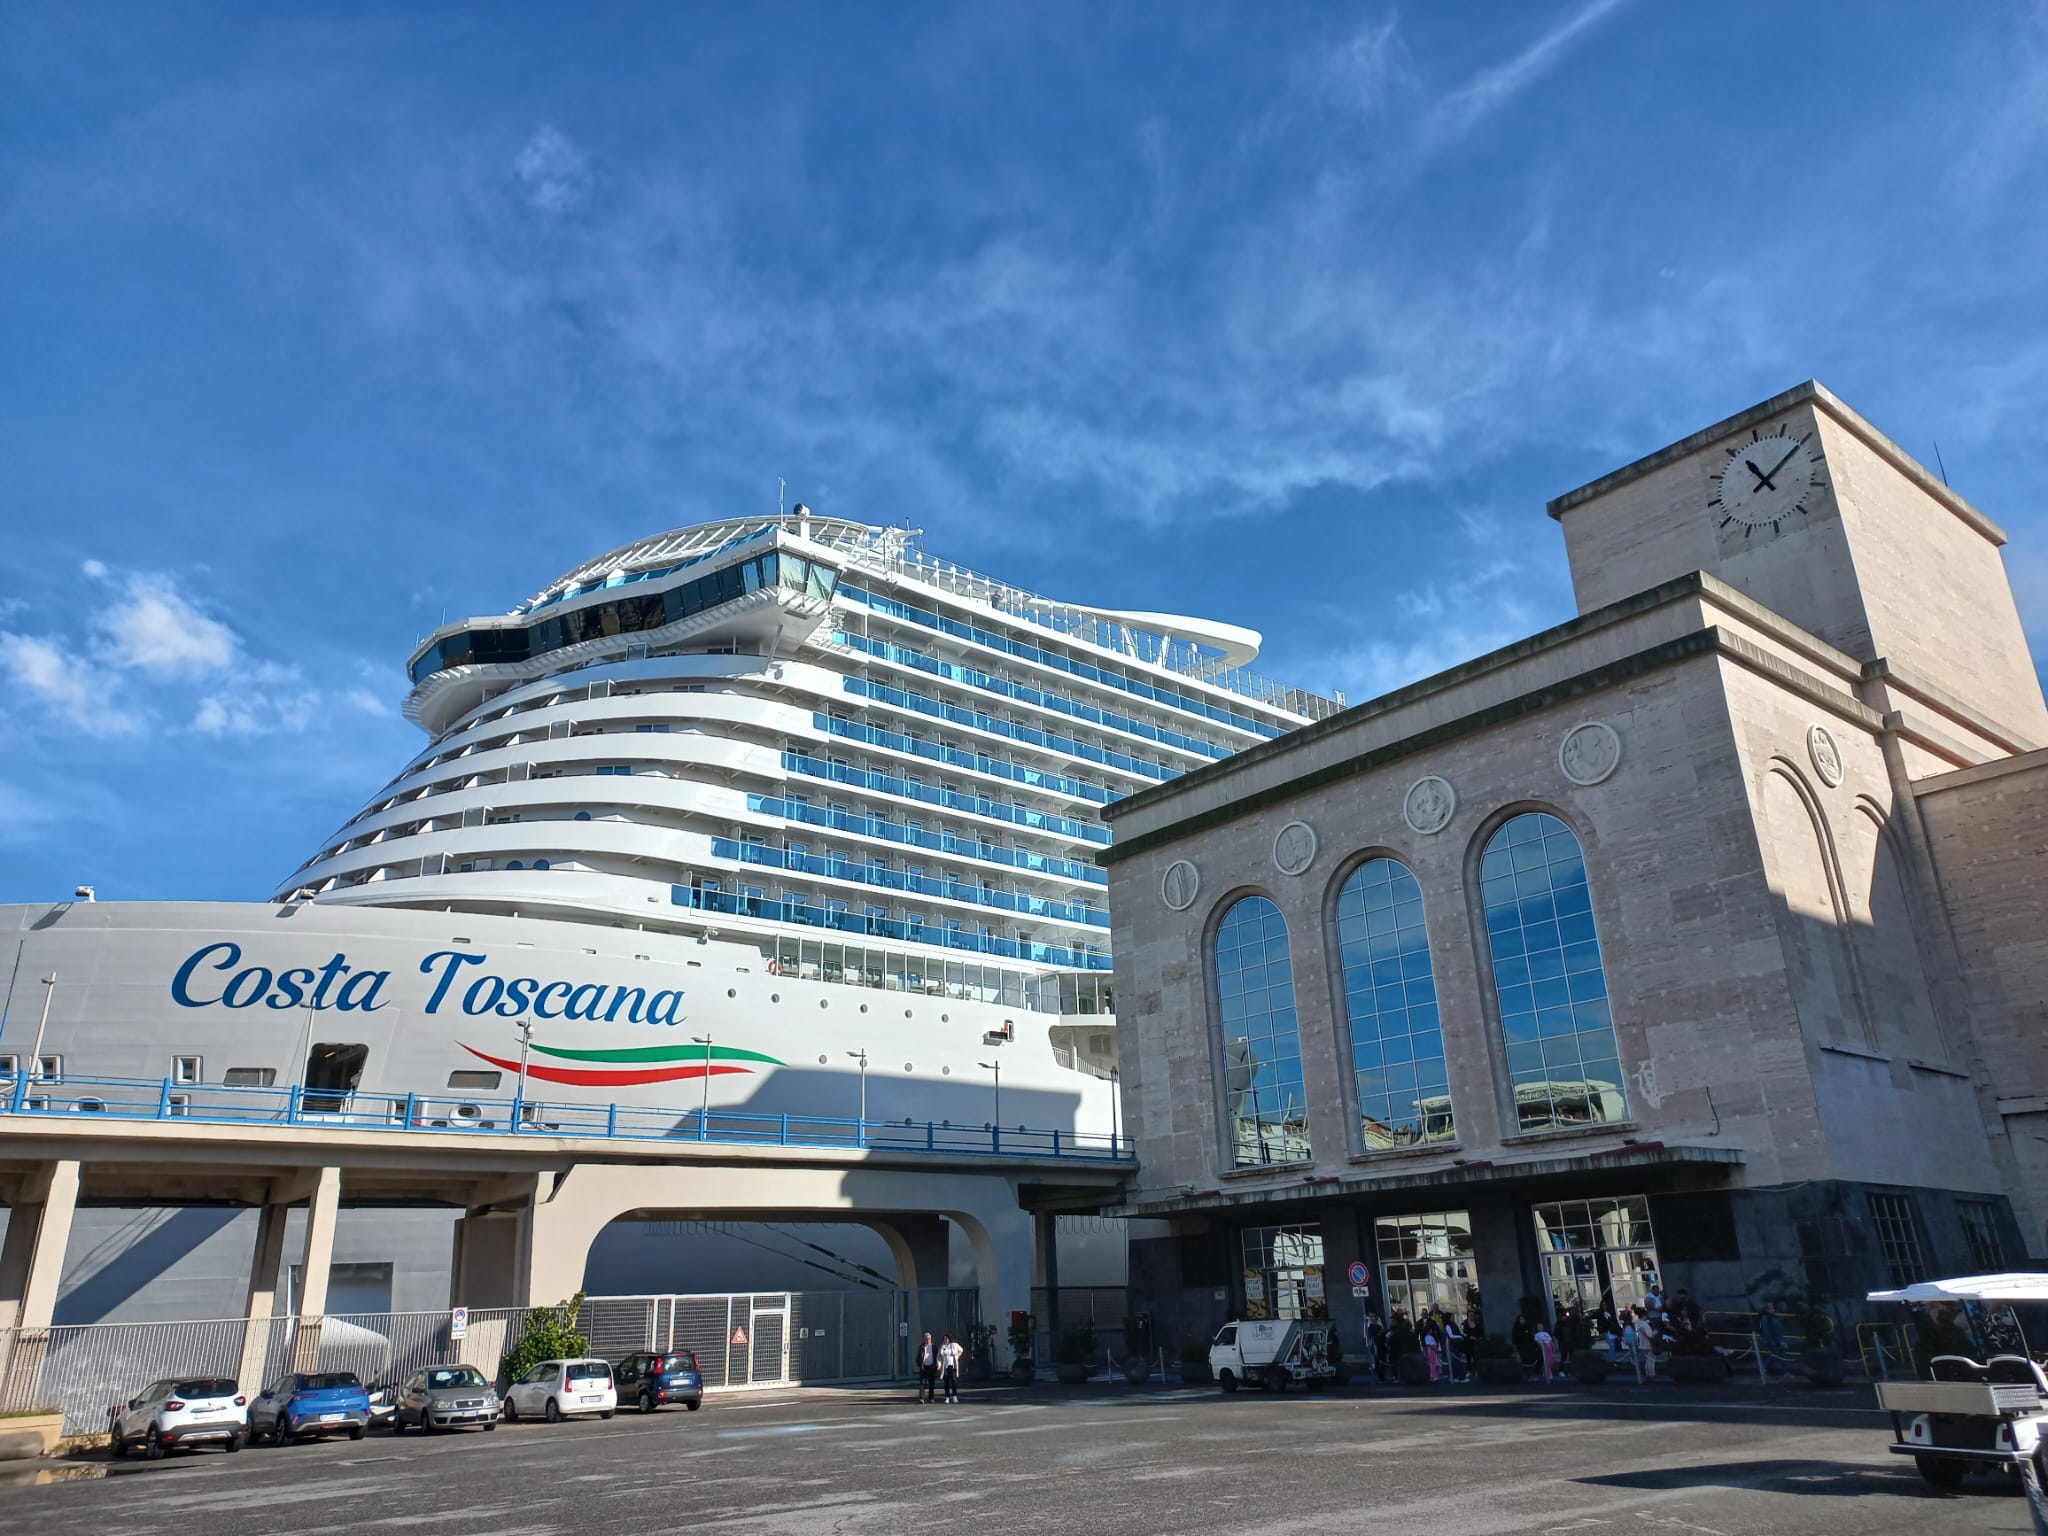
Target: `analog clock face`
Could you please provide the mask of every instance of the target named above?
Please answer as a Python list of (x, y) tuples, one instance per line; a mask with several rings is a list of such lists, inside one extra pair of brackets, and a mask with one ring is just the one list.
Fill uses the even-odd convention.
[(1811, 433), (1795, 438), (1782, 429), (1766, 435), (1759, 430), (1752, 437), (1729, 448), (1724, 466), (1715, 478), (1715, 493), (1709, 504), (1721, 528), (1731, 531), (1739, 526), (1745, 537), (1760, 528), (1775, 532), (1788, 522), (1797, 522), (1808, 516), (1823, 483), (1818, 462), (1809, 448)]

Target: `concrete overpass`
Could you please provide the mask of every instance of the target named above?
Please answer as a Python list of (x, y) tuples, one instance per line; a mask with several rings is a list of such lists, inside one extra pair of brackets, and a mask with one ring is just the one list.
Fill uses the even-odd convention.
[(36, 1363), (26, 1357), (51, 1324), (74, 1212), (82, 1205), (251, 1207), (261, 1211), (247, 1294), (250, 1348), (256, 1350), (274, 1313), (289, 1209), (305, 1207), (298, 1336), (317, 1349), (337, 1212), (342, 1205), (458, 1207), (450, 1304), (482, 1308), (552, 1304), (580, 1290), (591, 1243), (610, 1222), (623, 1219), (844, 1221), (872, 1227), (889, 1243), (904, 1288), (946, 1284), (946, 1221), (961, 1229), (972, 1253), (984, 1321), (1029, 1308), (1034, 1269), (1042, 1258), (1047, 1285), (1058, 1286), (1053, 1215), (1114, 1203), (1130, 1162), (1048, 1155), (1040, 1148), (958, 1155), (912, 1147), (750, 1145), (688, 1139), (612, 1140), (534, 1130), (493, 1134), (299, 1123), (219, 1123), (34, 1112), (0, 1114), (0, 1201), (12, 1211), (0, 1257), (0, 1387)]

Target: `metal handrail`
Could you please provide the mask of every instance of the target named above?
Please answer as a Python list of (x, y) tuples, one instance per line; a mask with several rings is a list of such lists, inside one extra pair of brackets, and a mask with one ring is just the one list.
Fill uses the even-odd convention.
[(662, 1141), (911, 1152), (960, 1157), (1037, 1157), (1131, 1164), (1136, 1159), (1129, 1137), (1060, 1129), (829, 1117), (781, 1113), (611, 1104), (591, 1105), (453, 1095), (238, 1086), (154, 1080), (66, 1076), (49, 1080), (27, 1073), (0, 1073), (0, 1112), (28, 1118), (91, 1115), (123, 1121), (314, 1126), (326, 1129), (394, 1130), (441, 1135), (541, 1135), (602, 1140)]

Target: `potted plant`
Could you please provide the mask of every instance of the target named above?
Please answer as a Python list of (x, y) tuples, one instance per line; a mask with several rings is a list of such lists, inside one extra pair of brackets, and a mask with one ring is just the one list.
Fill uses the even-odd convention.
[(1470, 1350), (1474, 1369), (1482, 1383), (1495, 1386), (1519, 1384), (1524, 1378), (1524, 1368), (1510, 1341), (1499, 1334), (1485, 1334), (1471, 1341)]
[(1574, 1380), (1582, 1384), (1595, 1385), (1603, 1383), (1610, 1373), (1611, 1363), (1605, 1350), (1588, 1346), (1574, 1350), (1569, 1356), (1567, 1367)]
[(1098, 1344), (1093, 1321), (1085, 1319), (1063, 1328), (1055, 1347), (1056, 1373), (1059, 1381), (1065, 1384), (1085, 1383), (1091, 1373)]
[(992, 1325), (977, 1323), (969, 1326), (967, 1341), (966, 1376), (971, 1384), (985, 1384), (993, 1375), (992, 1353), (995, 1331)]
[(1009, 1315), (1008, 1340), (1012, 1355), (1011, 1373), (1013, 1381), (1019, 1384), (1028, 1384), (1036, 1379), (1036, 1319), (1031, 1313), (1013, 1310)]
[(1182, 1334), (1179, 1344), (1180, 1373), (1183, 1384), (1210, 1384), (1214, 1378), (1209, 1362), (1209, 1339), (1201, 1333), (1189, 1331)]

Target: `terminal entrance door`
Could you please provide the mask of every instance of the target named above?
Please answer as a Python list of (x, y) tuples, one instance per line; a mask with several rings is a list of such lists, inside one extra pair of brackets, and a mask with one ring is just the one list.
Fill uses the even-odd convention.
[(733, 1380), (754, 1386), (785, 1384), (789, 1378), (789, 1340), (790, 1298), (788, 1293), (751, 1295), (747, 1315), (751, 1323), (744, 1348), (735, 1346)]

